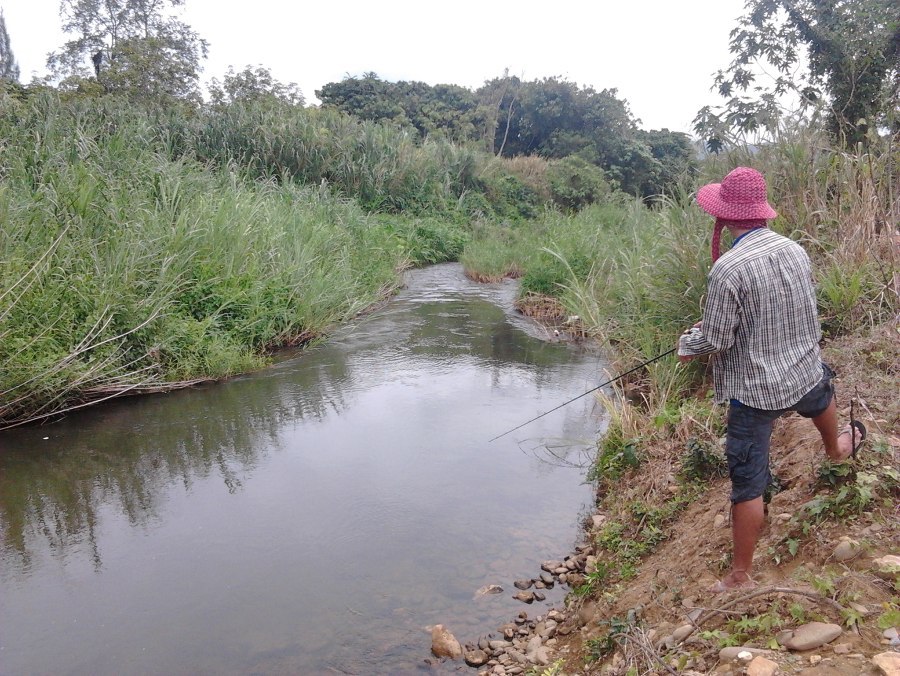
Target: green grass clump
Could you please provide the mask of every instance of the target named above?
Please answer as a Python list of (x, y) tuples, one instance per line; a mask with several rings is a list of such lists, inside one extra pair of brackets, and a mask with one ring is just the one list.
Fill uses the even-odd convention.
[[(5, 168), (0, 195), (0, 287), (5, 307), (0, 315), (0, 390), (3, 394), (0, 425), (48, 415), (123, 391), (163, 388), (174, 381), (213, 378), (258, 368), (267, 349), (309, 340), (376, 301), (398, 283), (397, 272), (411, 258), (454, 254), (437, 252), (440, 238), (421, 235), (416, 242), (382, 225), (355, 205), (325, 190), (268, 181), (248, 181), (230, 171), (214, 171), (187, 159), (172, 159), (148, 117), (109, 101), (65, 105), (48, 96), (34, 101), (6, 100), (0, 114), (0, 163)], [(457, 250), (462, 246), (459, 235), (448, 239)]]

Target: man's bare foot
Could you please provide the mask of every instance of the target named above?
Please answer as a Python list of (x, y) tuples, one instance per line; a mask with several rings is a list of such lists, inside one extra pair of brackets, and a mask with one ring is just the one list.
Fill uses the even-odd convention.
[(838, 438), (837, 442), (840, 455), (836, 458), (829, 458), (834, 462), (842, 462), (854, 455), (861, 445), (867, 434), (865, 426), (860, 421), (853, 421), (855, 423), (846, 425), (838, 434)]
[(710, 587), (709, 591), (713, 593), (720, 593), (733, 590), (742, 589), (750, 589), (757, 586), (755, 581), (751, 579), (747, 573), (742, 571), (732, 571), (725, 577)]

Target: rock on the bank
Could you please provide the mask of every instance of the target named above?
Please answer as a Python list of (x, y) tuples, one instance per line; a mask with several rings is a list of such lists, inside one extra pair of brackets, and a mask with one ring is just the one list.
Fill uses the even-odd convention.
[(845, 536), (840, 539), (832, 554), (832, 558), (839, 562), (845, 562), (857, 557), (861, 553), (862, 549), (859, 542)]
[(549, 664), (549, 657), (547, 648), (542, 645), (542, 641), (540, 636), (534, 636), (528, 641), (525, 654), (526, 660), (532, 664), (543, 665)]
[(873, 664), (878, 667), (885, 676), (900, 676), (900, 653), (892, 652), (886, 652), (874, 656), (872, 659)]
[(790, 636), (784, 641), (783, 645), (788, 649), (798, 651), (810, 650), (831, 642), (837, 638), (842, 634), (842, 630), (840, 626), (835, 624), (818, 622), (812, 622), (801, 626), (792, 632)]
[(738, 655), (743, 652), (749, 652), (752, 657), (759, 656), (771, 656), (775, 655), (772, 651), (756, 648), (741, 646), (729, 646), (731, 647), (722, 648), (719, 652), (719, 659), (723, 662), (728, 662), (736, 660)]
[(459, 659), (462, 655), (462, 649), (457, 639), (443, 625), (437, 624), (432, 629), (432, 653), (437, 657), (448, 657), (451, 659)]
[(467, 665), (474, 667), (482, 666), (488, 662), (488, 656), (483, 650), (478, 649), (466, 653), (464, 658)]
[(774, 676), (779, 673), (779, 665), (773, 661), (761, 656), (755, 656), (747, 667), (746, 676)]
[(872, 561), (873, 571), (877, 576), (887, 581), (891, 581), (900, 577), (900, 556), (892, 555), (888, 555), (877, 558)]

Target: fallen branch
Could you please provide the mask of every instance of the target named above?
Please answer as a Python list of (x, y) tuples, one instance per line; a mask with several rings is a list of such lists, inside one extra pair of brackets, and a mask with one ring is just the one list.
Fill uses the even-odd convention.
[(840, 604), (834, 600), (813, 592), (809, 592), (785, 587), (763, 587), (728, 602), (717, 608), (711, 609), (699, 617), (694, 623), (694, 628), (685, 636), (685, 640), (693, 634), (703, 624), (717, 615), (724, 614), (731, 608), (741, 603), (757, 597), (773, 594), (786, 594), (805, 597), (823, 605), (827, 605), (840, 612), (847, 610)]

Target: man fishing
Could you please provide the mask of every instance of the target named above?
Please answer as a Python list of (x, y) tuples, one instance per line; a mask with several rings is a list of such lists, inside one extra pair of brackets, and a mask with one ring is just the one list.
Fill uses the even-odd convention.
[[(764, 494), (771, 481), (769, 447), (774, 420), (789, 410), (811, 419), (821, 436), (828, 459), (840, 463), (855, 454), (867, 431), (857, 420), (839, 432), (831, 369), (821, 362), (819, 343), (821, 334), (809, 259), (801, 245), (768, 229), (767, 222), (778, 215), (768, 203), (765, 178), (753, 168), (737, 167), (720, 182), (704, 186), (698, 191), (697, 204), (716, 219), (712, 240), (713, 265), (708, 276), (708, 292), (702, 321), (679, 337), (678, 356), (683, 362), (704, 355), (713, 355), (712, 372), (717, 401), (728, 402), (726, 452), (731, 482), (733, 553), (731, 571), (711, 589), (714, 593), (756, 585), (750, 575), (754, 551), (764, 519)], [(734, 240), (730, 249), (719, 257), (720, 232), (727, 227)]]

